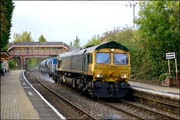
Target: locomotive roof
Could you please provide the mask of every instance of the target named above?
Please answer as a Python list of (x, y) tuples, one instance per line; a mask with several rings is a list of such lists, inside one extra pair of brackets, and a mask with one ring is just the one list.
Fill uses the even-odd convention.
[(125, 46), (121, 45), (121, 44), (114, 41), (110, 41), (105, 43), (104, 43), (94, 46), (82, 49), (76, 49), (72, 51), (64, 53), (65, 54), (60, 54), (60, 57), (63, 57), (72, 55), (76, 55), (90, 53), (94, 50), (97, 50), (105, 48), (115, 48), (120, 49), (125, 51), (129, 51)]

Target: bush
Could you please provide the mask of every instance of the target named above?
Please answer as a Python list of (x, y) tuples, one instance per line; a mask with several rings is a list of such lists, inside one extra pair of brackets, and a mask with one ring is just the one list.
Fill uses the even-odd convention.
[(166, 78), (175, 80), (176, 78), (170, 75), (166, 77)]
[(159, 80), (161, 81), (165, 80), (166, 77), (170, 77), (171, 75), (167, 73), (164, 73), (159, 76)]
[(9, 68), (15, 68), (16, 66), (15, 62), (14, 62), (12, 58), (11, 60), (9, 60), (8, 64), (9, 62)]

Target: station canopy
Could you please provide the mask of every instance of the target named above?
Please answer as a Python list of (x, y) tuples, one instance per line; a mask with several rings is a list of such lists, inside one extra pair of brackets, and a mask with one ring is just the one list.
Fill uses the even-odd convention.
[(0, 51), (0, 60), (8, 60), (9, 55), (10, 56), (8, 52), (4, 51)]

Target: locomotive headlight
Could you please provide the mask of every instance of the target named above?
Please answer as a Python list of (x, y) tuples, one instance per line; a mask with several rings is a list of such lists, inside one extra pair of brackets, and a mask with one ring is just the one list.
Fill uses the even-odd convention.
[(114, 52), (114, 49), (109, 50), (112, 52)]
[(97, 74), (97, 78), (102, 78), (104, 76), (101, 74)]
[(127, 78), (127, 76), (125, 75), (121, 75), (121, 78)]

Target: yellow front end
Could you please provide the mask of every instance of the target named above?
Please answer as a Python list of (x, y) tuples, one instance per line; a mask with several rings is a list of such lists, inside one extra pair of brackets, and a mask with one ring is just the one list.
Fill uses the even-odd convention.
[[(101, 49), (93, 52), (93, 63), (90, 68), (93, 74), (93, 81), (98, 81), (115, 82), (128, 82), (128, 80), (130, 73), (130, 56), (129, 52), (124, 51), (119, 49)], [(101, 63), (101, 61), (100, 59), (100, 63), (98, 63), (98, 59), (100, 58), (103, 59), (103, 55), (108, 55), (109, 59), (107, 63)], [(119, 56), (126, 56), (126, 60), (123, 64), (119, 62), (120, 63), (116, 62)], [(101, 55), (100, 57), (98, 56), (99, 54)]]

